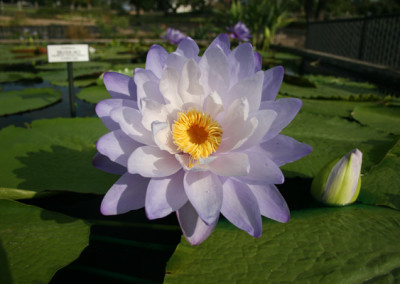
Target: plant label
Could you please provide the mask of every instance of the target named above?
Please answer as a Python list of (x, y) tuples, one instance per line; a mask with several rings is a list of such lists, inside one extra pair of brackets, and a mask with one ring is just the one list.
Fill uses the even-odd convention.
[(89, 61), (89, 49), (87, 44), (67, 44), (63, 45), (47, 45), (48, 60), (50, 63), (59, 62), (80, 62)]

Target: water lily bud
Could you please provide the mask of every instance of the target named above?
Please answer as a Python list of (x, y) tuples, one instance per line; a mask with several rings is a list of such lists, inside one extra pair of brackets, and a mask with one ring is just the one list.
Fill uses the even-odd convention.
[(311, 189), (311, 193), (317, 200), (329, 205), (336, 205), (343, 206), (355, 202), (359, 194), (361, 185), (361, 176), (362, 152), (357, 149), (354, 149), (341, 158), (331, 162), (321, 170), (318, 175), (314, 178)]

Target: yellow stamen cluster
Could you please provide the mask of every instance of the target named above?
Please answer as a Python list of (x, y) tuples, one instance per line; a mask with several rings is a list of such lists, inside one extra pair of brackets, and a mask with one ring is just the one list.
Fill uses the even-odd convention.
[(182, 151), (190, 155), (189, 167), (199, 163), (199, 158), (205, 158), (216, 151), (221, 143), (222, 131), (221, 127), (218, 122), (211, 118), (210, 115), (206, 114), (195, 109), (185, 112), (178, 113), (178, 116), (172, 127), (173, 140), (175, 145), (178, 146), (178, 150)]

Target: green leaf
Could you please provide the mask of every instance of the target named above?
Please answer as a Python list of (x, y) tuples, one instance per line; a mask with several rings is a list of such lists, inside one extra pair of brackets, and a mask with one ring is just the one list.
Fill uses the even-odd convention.
[(8, 188), (0, 188), (0, 199), (10, 199), (14, 200), (23, 199), (29, 199), (35, 197), (38, 193), (34, 191), (24, 190)]
[(100, 85), (98, 86), (94, 86), (82, 89), (80, 91), (77, 95), (78, 98), (84, 101), (95, 104), (102, 100), (111, 98), (105, 86), (104, 85)]
[(292, 122), (281, 133), (292, 137), (313, 147), (313, 152), (305, 157), (293, 163), (288, 164), (282, 167), (287, 177), (302, 176), (312, 178), (330, 161), (336, 158), (343, 156), (351, 150), (357, 148), (363, 152), (363, 162), (362, 173), (366, 172), (374, 165), (380, 162), (387, 152), (397, 141), (394, 137), (380, 131), (364, 126), (359, 125), (358, 123), (334, 116), (319, 115), (306, 112), (300, 112)]
[(96, 152), (95, 144), (99, 137), (109, 132), (98, 118), (82, 118), (66, 119), (60, 118), (58, 119), (38, 120), (33, 122), (30, 128), (24, 128), (11, 126), (0, 130), (0, 149), (5, 149), (0, 156), (0, 187), (26, 189), (34, 191), (53, 190), (76, 191), (76, 192), (104, 194), (119, 176), (105, 173), (93, 167), (91, 161)]
[(360, 122), (373, 128), (396, 134), (400, 134), (400, 105), (390, 105), (386, 106), (381, 104), (382, 105), (376, 105), (370, 106), (357, 106), (352, 113), (353, 117)]
[(26, 205), (18, 202), (7, 200), (0, 200), (0, 209), (2, 216), (0, 220), (0, 282), (5, 284), (10, 283), (48, 283), (57, 271), (77, 258), (89, 242), (89, 226), (81, 220), (50, 211), (44, 210), (34, 206)]
[(400, 247), (398, 241), (400, 230), (400, 212), (386, 208), (361, 205), (339, 208), (320, 208), (292, 212), (292, 218), (286, 225), (269, 220), (263, 220), (263, 235), (258, 239), (252, 237), (225, 221), (220, 222), (209, 238), (199, 246), (191, 246), (187, 241), (182, 240), (167, 265), (164, 283), (306, 283), (363, 283), (368, 280), (386, 278), (393, 280), (385, 283), (395, 283), (394, 277), (398, 277), (400, 268)]
[(61, 100), (61, 96), (60, 92), (50, 88), (30, 88), (26, 89), (14, 91), (0, 92), (0, 116), (8, 115), (41, 108), (51, 105)]
[(38, 80), (39, 78), (36, 74), (27, 72), (0, 72), (0, 83), (7, 83), (20, 81), (29, 80)]
[[(109, 69), (111, 65), (110, 63), (94, 61), (89, 61), (87, 62), (75, 62), (72, 64), (74, 72), (75, 72), (81, 69), (90, 69), (101, 70), (105, 70)], [(34, 67), (38, 70), (45, 71), (66, 70), (67, 70), (67, 63), (49, 63), (45, 64), (36, 66)]]
[(303, 76), (317, 87), (309, 87), (291, 84), (284, 82), (280, 90), (280, 94), (292, 97), (320, 99), (360, 101), (372, 101), (379, 100), (381, 97), (375, 86), (368, 83), (362, 83), (350, 81), (349, 79), (318, 75), (316, 76), (313, 75)]
[(322, 100), (306, 99), (302, 99), (303, 105), (301, 109), (302, 112), (306, 112), (314, 114), (319, 114), (333, 116), (346, 117), (350, 117), (353, 111), (356, 106), (372, 106), (376, 105), (376, 102), (357, 102), (353, 101), (331, 100)]
[(387, 154), (380, 163), (375, 166), (367, 173), (362, 178), (362, 185), (359, 198), (357, 199), (361, 202), (369, 204), (385, 205), (393, 208), (400, 209), (400, 139)]

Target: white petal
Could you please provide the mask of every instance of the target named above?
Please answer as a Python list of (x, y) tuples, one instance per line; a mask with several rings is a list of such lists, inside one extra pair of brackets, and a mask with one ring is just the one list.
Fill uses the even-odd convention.
[(177, 52), (173, 52), (173, 53), (168, 54), (166, 63), (166, 67), (175, 69), (178, 73), (181, 73), (181, 71), (185, 63), (188, 59), (183, 55)]
[(200, 217), (206, 224), (211, 225), (218, 219), (222, 203), (222, 186), (221, 182), (217, 176), (209, 172), (186, 172), (184, 179), (184, 185), (186, 194), (189, 200), (193, 206), (196, 210)]
[(228, 90), (230, 82), (229, 67), (228, 60), (224, 52), (219, 46), (214, 46), (216, 47), (208, 48), (200, 60), (199, 65), (201, 72), (201, 76), (200, 81), (203, 87), (206, 94), (210, 94), (211, 92), (215, 91), (223, 98)]
[(110, 114), (111, 118), (120, 125), (121, 130), (134, 140), (147, 145), (155, 145), (153, 139), (152, 141), (152, 136), (151, 132), (144, 127), (141, 122), (142, 116), (138, 110), (132, 108), (124, 107), (120, 107), (112, 110)]
[(228, 179), (223, 183), (223, 202), (221, 212), (231, 223), (255, 237), (260, 237), (262, 233), (262, 221), (260, 212), (257, 201), (255, 197), (247, 185), (240, 182)]
[(230, 105), (234, 101), (239, 98), (246, 97), (249, 103), (249, 109), (251, 113), (258, 110), (260, 106), (262, 86), (264, 78), (262, 71), (258, 71), (254, 76), (248, 77), (240, 81), (235, 85), (231, 88), (227, 96), (222, 98), (224, 102), (224, 105)]
[(147, 130), (151, 130), (151, 127), (152, 123), (156, 121), (161, 122), (165, 122), (167, 119), (167, 109), (161, 104), (155, 101), (148, 99), (143, 99), (142, 102), (142, 124)]
[(107, 99), (101, 101), (97, 104), (95, 109), (96, 113), (102, 121), (106, 127), (110, 130), (115, 130), (119, 128), (119, 127), (118, 123), (117, 123), (111, 119), (110, 114), (112, 110), (118, 107), (124, 106), (137, 109), (137, 102), (133, 100), (125, 99)]
[(113, 215), (122, 214), (132, 210), (140, 209), (144, 206), (145, 202), (146, 190), (149, 180), (138, 175), (133, 175), (126, 173), (110, 188), (104, 197), (101, 204), (101, 213), (104, 215)]
[(249, 187), (256, 198), (260, 209), (261, 215), (279, 222), (285, 223), (289, 221), (290, 216), (290, 212), (286, 202), (275, 185), (254, 185), (248, 184)]
[(181, 208), (188, 200), (184, 190), (183, 181), (184, 171), (179, 171), (179, 172), (171, 176), (165, 178), (157, 179), (154, 178), (150, 180), (147, 190), (146, 199), (145, 204), (146, 214), (149, 219), (155, 219), (164, 217), (177, 210)]
[(110, 132), (99, 138), (96, 146), (99, 152), (103, 155), (107, 157), (112, 161), (117, 163), (127, 168), (127, 162), (129, 157), (134, 150), (139, 147), (143, 146), (143, 144), (137, 142), (132, 139), (128, 136), (121, 130), (116, 130), (111, 132)]
[(216, 118), (218, 114), (224, 110), (223, 105), (221, 98), (216, 92), (212, 92), (211, 94), (206, 97), (203, 108), (205, 112), (205, 113), (209, 114), (212, 118)]
[(139, 174), (144, 177), (159, 178), (169, 176), (177, 172), (181, 167), (179, 163), (174, 156), (165, 151), (161, 150), (157, 147), (149, 146), (144, 146), (136, 149), (131, 155), (128, 160), (128, 172), (132, 174)]
[(228, 60), (230, 64), (231, 76), (231, 86), (242, 80), (247, 77), (252, 76), (254, 73), (255, 68), (254, 53), (252, 45), (249, 43), (243, 43), (236, 47), (229, 55)]
[(209, 225), (205, 224), (201, 218), (199, 218), (198, 214), (190, 203), (191, 202), (187, 202), (182, 208), (177, 211), (177, 215), (180, 226), (185, 237), (191, 245), (197, 245), (204, 241), (210, 235), (218, 221), (217, 219), (213, 224)]
[(220, 155), (216, 157), (216, 159), (212, 161), (209, 165), (209, 170), (217, 175), (222, 176), (246, 176), (249, 172), (249, 163), (247, 155), (243, 153), (229, 153), (225, 155)]
[(152, 124), (153, 139), (157, 145), (161, 150), (163, 150), (167, 151), (172, 154), (175, 154), (179, 152), (176, 145), (173, 142), (172, 132), (169, 123), (163, 122), (157, 122)]
[(182, 70), (181, 76), (179, 80), (178, 89), (180, 95), (182, 99), (184, 105), (193, 103), (199, 106), (203, 106), (204, 94), (204, 90), (199, 81), (200, 77), (200, 70), (197, 64), (193, 59), (189, 59), (185, 64)]
[(161, 78), (161, 77), (168, 53), (164, 48), (158, 45), (152, 45), (147, 54), (146, 63), (146, 69), (151, 70), (154, 74), (156, 77)]
[(134, 80), (137, 86), (137, 95), (139, 104), (139, 108), (141, 108), (141, 104), (140, 101), (145, 98), (149, 98), (150, 99), (158, 102), (162, 104), (165, 103), (164, 99), (160, 91), (159, 87), (160, 79), (156, 77), (152, 71), (138, 68), (135, 68)]
[(166, 101), (171, 104), (180, 109), (183, 103), (181, 98), (178, 93), (178, 88), (179, 76), (180, 78), (178, 71), (172, 68), (167, 68), (163, 73), (160, 82), (160, 90)]

